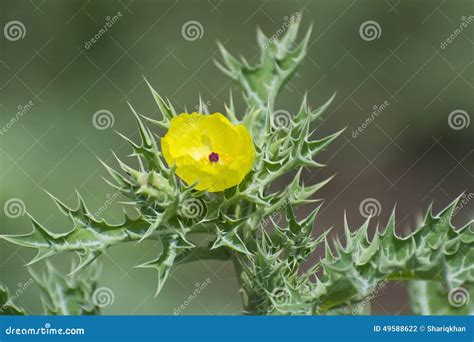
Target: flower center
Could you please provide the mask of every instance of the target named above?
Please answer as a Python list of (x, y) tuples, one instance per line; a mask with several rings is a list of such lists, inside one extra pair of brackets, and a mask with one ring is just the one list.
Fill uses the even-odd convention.
[(209, 161), (212, 163), (218, 162), (219, 160), (219, 154), (215, 152), (211, 152), (208, 157)]

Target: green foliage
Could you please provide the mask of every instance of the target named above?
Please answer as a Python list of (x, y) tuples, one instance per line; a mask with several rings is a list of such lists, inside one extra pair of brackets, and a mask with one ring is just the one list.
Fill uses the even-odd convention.
[(23, 284), (20, 284), (18, 289), (11, 297), (7, 288), (0, 284), (0, 315), (25, 315), (25, 310), (17, 306), (15, 303), (29, 288), (33, 283), (41, 289), (41, 297), (45, 315), (95, 315), (100, 313), (99, 307), (101, 298), (96, 298), (97, 281), (100, 271), (99, 266), (95, 263), (91, 265), (82, 273), (77, 273), (65, 275), (58, 271), (51, 263), (46, 262), (46, 271), (38, 273), (29, 268), (31, 278)]
[(295, 20), (280, 40), (268, 37), (259, 29), (257, 31), (257, 38), (259, 47), (261, 54), (260, 61), (257, 66), (250, 66), (248, 62), (244, 59), (239, 61), (228, 52), (221, 43), (219, 46), (223, 59), (223, 64), (216, 62), (217, 67), (239, 85), (246, 101), (249, 106), (264, 109), (268, 106), (273, 107), (276, 97), (284, 84), (289, 80), (294, 73), (297, 67), (306, 55), (307, 47), (312, 29), (308, 30), (306, 36), (297, 46), (293, 46), (297, 37), (301, 16), (294, 15)]
[(32, 264), (38, 261), (65, 251), (73, 251), (77, 253), (80, 261), (73, 271), (77, 271), (88, 265), (104, 251), (107, 247), (123, 242), (138, 240), (144, 236), (148, 225), (140, 219), (132, 220), (127, 216), (123, 224), (117, 225), (109, 225), (105, 221), (95, 219), (94, 215), (89, 212), (85, 206), (83, 200), (78, 196), (79, 204), (77, 209), (71, 209), (53, 196), (51, 196), (64, 215), (68, 217), (73, 224), (73, 229), (67, 233), (63, 234), (55, 234), (50, 232), (34, 219), (30, 217), (33, 226), (33, 230), (30, 234), (9, 236), (9, 234), (1, 237), (8, 241), (21, 246), (38, 249), (38, 254), (28, 265)]
[(472, 293), (474, 288), (471, 283), (469, 286), (456, 288), (449, 290), (440, 282), (428, 281), (411, 281), (409, 284), (409, 293), (411, 301), (412, 310), (415, 314), (424, 315), (470, 315), (474, 314), (474, 302), (470, 297), (469, 293)]
[(25, 315), (25, 311), (21, 308), (16, 306), (12, 298), (11, 296), (10, 298), (9, 292), (7, 288), (0, 284), (0, 316), (3, 315)]
[[(314, 158), (342, 132), (316, 138), (311, 128), (331, 103), (333, 97), (317, 109), (311, 109), (305, 97), (298, 111), (292, 115), (284, 111), (285, 121), (277, 117), (282, 111), (275, 110), (275, 98), (305, 56), (310, 30), (300, 43), (296, 43), (299, 17), (280, 39), (268, 39), (261, 31), (257, 32), (262, 60), (255, 66), (250, 66), (244, 59), (240, 62), (220, 45), (224, 63), (217, 65), (240, 86), (248, 106), (243, 117), (238, 116), (231, 99), (226, 109), (227, 116), (234, 123), (243, 122), (252, 133), (257, 153), (253, 169), (240, 185), (219, 193), (198, 191), (180, 181), (173, 169), (165, 164), (153, 127), (168, 129), (171, 118), (178, 114), (169, 101), (164, 99), (150, 86), (151, 92), (162, 115), (158, 120), (139, 115), (133, 110), (140, 135), (140, 143), (123, 136), (132, 149), (132, 157), (137, 159), (138, 167), (134, 168), (117, 158), (120, 171), (103, 164), (113, 180), (108, 183), (126, 197), (139, 214), (134, 219), (126, 215), (122, 224), (112, 225), (96, 217), (87, 209), (80, 196), (77, 208), (72, 209), (51, 195), (54, 202), (73, 224), (72, 230), (63, 234), (53, 234), (32, 218), (33, 232), (25, 235), (3, 235), (3, 239), (18, 245), (36, 249), (38, 253), (31, 263), (65, 252), (75, 252), (80, 260), (71, 275), (88, 266), (110, 247), (131, 241), (156, 240), (161, 241), (161, 253), (139, 267), (154, 269), (157, 273), (157, 295), (163, 287), (172, 267), (197, 260), (232, 261), (240, 284), (245, 313), (251, 314), (278, 315), (330, 314), (347, 312), (358, 305), (369, 313), (370, 307), (366, 300), (376, 288), (391, 280), (409, 281), (412, 295), (425, 301), (412, 305), (416, 313), (440, 313), (460, 313), (470, 309), (452, 310), (441, 296), (446, 292), (461, 286), (470, 287), (474, 281), (474, 235), (469, 225), (457, 230), (451, 224), (457, 200), (436, 215), (429, 211), (420, 227), (403, 238), (395, 232), (395, 213), (386, 226), (368, 239), (368, 221), (355, 231), (345, 224), (345, 243), (328, 236), (329, 230), (315, 236), (313, 226), (320, 206), (299, 221), (293, 213), (298, 206), (315, 203), (314, 194), (330, 180), (311, 185), (302, 184), (302, 170), (323, 167)], [(93, 314), (99, 310), (89, 301), (96, 282), (92, 274), (71, 281), (64, 278), (50, 267), (48, 276), (36, 277), (47, 294), (47, 312), (54, 314)], [(282, 190), (274, 190), (275, 180), (289, 174), (293, 175), (293, 180)], [(211, 240), (210, 244), (196, 245), (190, 242), (192, 234), (206, 234)], [(325, 251), (321, 260), (307, 267), (317, 247)], [(200, 100), (201, 113), (205, 111)]]
[[(372, 293), (378, 285), (388, 280), (418, 280), (435, 281), (449, 290), (468, 284), (474, 283), (474, 234), (467, 226), (456, 230), (449, 222), (459, 198), (445, 209), (434, 217), (430, 211), (421, 226), (407, 236), (399, 237), (395, 230), (395, 213), (391, 218), (385, 229), (377, 232), (370, 241), (367, 236), (368, 221), (361, 227), (353, 231), (345, 224), (345, 244), (336, 238), (332, 247), (324, 233), (314, 240), (311, 235), (314, 213), (301, 222), (297, 222), (289, 206), (285, 218), (286, 224), (282, 227), (275, 225), (270, 233), (264, 233), (261, 239), (257, 239), (257, 257), (245, 266), (245, 284), (249, 291), (253, 309), (262, 314), (301, 314), (322, 313), (361, 302)], [(301, 266), (319, 244), (324, 245), (325, 251), (324, 257), (307, 272)], [(463, 313), (466, 309), (458, 310), (444, 306), (446, 312)], [(318, 269), (321, 269), (320, 276), (315, 275)], [(443, 302), (447, 302), (447, 295)]]
[(94, 293), (97, 287), (97, 280), (99, 273), (99, 267), (94, 263), (83, 274), (77, 273), (69, 275), (64, 275), (56, 269), (48, 261), (46, 272), (39, 274), (30, 269), (30, 273), (35, 281), (42, 291), (42, 300), (44, 311), (46, 315), (94, 315), (100, 313), (99, 307), (94, 302)]

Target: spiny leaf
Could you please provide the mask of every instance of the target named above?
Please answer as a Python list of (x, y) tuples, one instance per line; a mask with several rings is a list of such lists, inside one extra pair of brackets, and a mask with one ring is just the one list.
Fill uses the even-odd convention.
[(179, 254), (175, 259), (174, 265), (179, 265), (196, 261), (204, 260), (227, 261), (231, 258), (231, 256), (227, 249), (223, 247), (211, 249), (212, 246), (208, 246), (204, 247), (199, 247), (192, 249), (187, 250), (187, 251)]
[(414, 313), (418, 315), (470, 315), (474, 314), (474, 299), (471, 298), (474, 288), (472, 284), (468, 286), (455, 288), (450, 290), (445, 288), (442, 283), (426, 281), (410, 281), (408, 286), (411, 306)]
[[(45, 273), (39, 274), (30, 269), (30, 273), (42, 291), (42, 298), (45, 314), (50, 315), (99, 315), (100, 309), (97, 302), (94, 302), (95, 294), (97, 287), (97, 281), (100, 270), (99, 266), (95, 263), (83, 273), (75, 273), (68, 275), (64, 275), (51, 265), (48, 261)], [(77, 267), (73, 264), (72, 268), (73, 272)]]
[(217, 238), (214, 243), (210, 250), (215, 249), (223, 246), (237, 252), (249, 255), (253, 254), (249, 251), (239, 235), (237, 228), (231, 230), (226, 232), (221, 231), (217, 226), (216, 231)]
[(162, 116), (162, 120), (160, 121), (150, 119), (150, 121), (156, 124), (156, 125), (165, 129), (169, 128), (170, 121), (173, 117), (177, 115), (176, 112), (169, 101), (167, 102), (159, 95), (151, 85), (146, 78), (144, 78), (161, 112)]
[[(375, 237), (369, 242), (366, 236), (366, 225), (353, 233), (347, 230), (346, 236), (347, 242), (345, 248), (338, 244), (333, 252), (326, 250), (326, 257), (323, 261), (324, 273), (322, 281), (328, 290), (328, 294), (322, 297), (320, 307), (327, 309), (342, 304), (361, 299), (381, 281), (385, 279), (438, 281), (449, 289), (474, 283), (474, 244), (471, 239), (474, 234), (470, 228), (471, 224), (457, 230), (450, 224), (452, 215), (458, 203), (459, 197), (435, 217), (429, 212), (423, 224), (408, 236), (402, 237), (398, 236), (395, 230), (395, 216), (393, 212), (385, 231), (376, 233)], [(463, 242), (461, 236), (469, 236)]]
[(177, 236), (167, 237), (162, 239), (162, 250), (160, 256), (156, 259), (140, 265), (136, 268), (153, 268), (157, 270), (158, 276), (157, 291), (156, 289), (155, 297), (159, 294), (164, 284), (168, 277), (171, 268), (177, 255), (178, 244)]
[(25, 311), (14, 303), (14, 298), (10, 297), (8, 289), (1, 284), (0, 285), (0, 316), (3, 315), (25, 315)]
[[(222, 55), (223, 63), (216, 62), (217, 67), (233, 80), (241, 87), (245, 99), (249, 107), (259, 108), (264, 110), (268, 107), (273, 110), (275, 99), (284, 84), (289, 80), (304, 57), (306, 53), (307, 47), (311, 32), (311, 27), (307, 32), (302, 41), (295, 47), (294, 47), (301, 16), (297, 14), (283, 37), (275, 39), (273, 38), (267, 39), (263, 33), (258, 29), (257, 36), (261, 52), (260, 62), (254, 66), (250, 66), (245, 60), (239, 61), (229, 53), (222, 44), (217, 45)], [(252, 124), (256, 127), (251, 131), (257, 131), (261, 130), (265, 118), (262, 116)]]
[(86, 266), (109, 247), (124, 242), (138, 240), (142, 238), (149, 227), (149, 223), (142, 218), (132, 219), (126, 216), (123, 223), (116, 225), (111, 225), (103, 220), (96, 219), (88, 210), (79, 196), (79, 206), (75, 209), (71, 209), (55, 197), (51, 195), (55, 203), (70, 220), (74, 226), (69, 232), (61, 234), (55, 234), (50, 232), (32, 217), (28, 214), (33, 226), (33, 230), (31, 233), (22, 235), (0, 235), (2, 239), (21, 246), (37, 249), (38, 254), (29, 264), (35, 263), (40, 260), (65, 251), (73, 252), (78, 252), (81, 261), (77, 267), (76, 271)]

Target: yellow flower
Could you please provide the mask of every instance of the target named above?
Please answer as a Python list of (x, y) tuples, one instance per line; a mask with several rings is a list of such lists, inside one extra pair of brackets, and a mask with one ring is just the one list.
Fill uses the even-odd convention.
[(196, 189), (214, 192), (222, 191), (241, 183), (252, 167), (255, 155), (255, 151), (252, 139), (247, 129), (242, 125), (234, 125), (226, 117), (219, 113), (208, 115), (194, 113), (190, 114), (184, 113), (174, 117), (171, 121), (169, 130), (161, 141), (161, 146), (164, 157), (169, 166), (176, 165), (176, 174), (189, 185), (197, 183)]

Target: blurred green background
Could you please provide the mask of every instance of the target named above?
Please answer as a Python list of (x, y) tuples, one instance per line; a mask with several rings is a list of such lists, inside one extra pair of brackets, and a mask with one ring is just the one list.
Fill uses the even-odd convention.
[[(251, 62), (258, 62), (255, 34), (258, 25), (270, 36), (278, 31), (290, 15), (298, 11), (303, 14), (302, 31), (314, 24), (308, 55), (292, 81), (286, 86), (278, 102), (278, 108), (295, 111), (305, 92), (315, 108), (337, 92), (335, 100), (315, 132), (321, 137), (347, 126), (345, 133), (316, 159), (329, 166), (306, 176), (309, 182), (320, 181), (335, 173), (335, 179), (318, 195), (326, 200), (315, 231), (334, 226), (339, 233), (345, 210), (354, 229), (364, 221), (358, 207), (365, 198), (375, 198), (380, 204), (381, 211), (372, 224), (384, 224), (393, 207), (397, 205), (398, 230), (404, 232), (411, 228), (433, 200), (436, 211), (445, 206), (460, 193), (474, 191), (473, 123), (461, 129), (451, 129), (447, 118), (452, 111), (461, 110), (464, 119), (470, 120), (474, 111), (474, 20), (469, 22), (460, 34), (454, 32), (474, 14), (474, 2), (470, 0), (444, 1), (418, 0), (383, 1), (367, 0), (300, 0), (258, 1), (254, 0), (138, 1), (47, 1), (2, 0), (0, 7), (0, 28), (15, 20), (24, 24), (24, 38), (12, 41), (0, 35), (0, 137), (0, 203), (3, 207), (10, 198), (21, 199), (30, 213), (54, 232), (64, 232), (71, 228), (42, 189), (46, 189), (70, 205), (75, 205), (75, 188), (81, 193), (92, 212), (101, 207), (114, 191), (100, 178), (106, 174), (96, 157), (112, 163), (111, 149), (124, 158), (130, 151), (115, 130), (137, 139), (134, 119), (127, 105), (131, 103), (138, 112), (154, 117), (158, 111), (143, 80), (144, 75), (162, 95), (170, 98), (176, 109), (194, 111), (200, 94), (213, 111), (222, 111), (232, 88), (238, 109), (245, 110), (238, 90), (212, 63), (219, 58), (215, 43), (220, 40), (233, 54), (245, 56)], [(211, 279), (212, 283), (181, 314), (239, 314), (241, 309), (238, 287), (230, 264), (200, 262), (176, 268), (159, 297), (155, 298), (156, 274), (151, 270), (133, 269), (135, 265), (155, 258), (159, 252), (159, 245), (147, 242), (140, 244), (132, 243), (110, 249), (101, 259), (104, 266), (99, 285), (113, 289), (116, 301), (102, 311), (106, 314), (172, 314), (193, 292), (196, 284)], [(13, 290), (29, 278), (24, 264), (34, 256), (34, 251), (15, 247), (0, 240), (0, 280)], [(392, 284), (372, 301), (374, 314), (409, 314), (404, 287)], [(11, 219), (0, 210), (0, 234), (28, 233), (31, 227), (26, 215)], [(17, 301), (31, 313), (41, 313), (40, 293), (32, 287)], [(99, 110), (111, 111), (114, 126), (104, 130), (94, 128), (92, 117)], [(358, 29), (366, 21), (375, 21), (380, 27), (378, 39), (363, 40)], [(196, 20), (202, 28), (200, 39), (189, 41), (182, 36), (183, 24)], [(461, 225), (473, 217), (474, 203), (469, 203), (455, 216), (455, 223)], [(104, 217), (113, 222), (122, 221), (121, 204), (116, 202), (104, 212)], [(369, 118), (374, 107), (389, 104), (355, 139), (353, 132)], [(118, 11), (122, 16), (91, 46), (85, 46)], [(53, 257), (54, 264), (65, 270), (70, 263), (69, 256)], [(20, 105), (25, 107), (31, 100), (32, 106), (11, 126)], [(454, 33), (454, 38), (448, 45), (442, 43)]]

